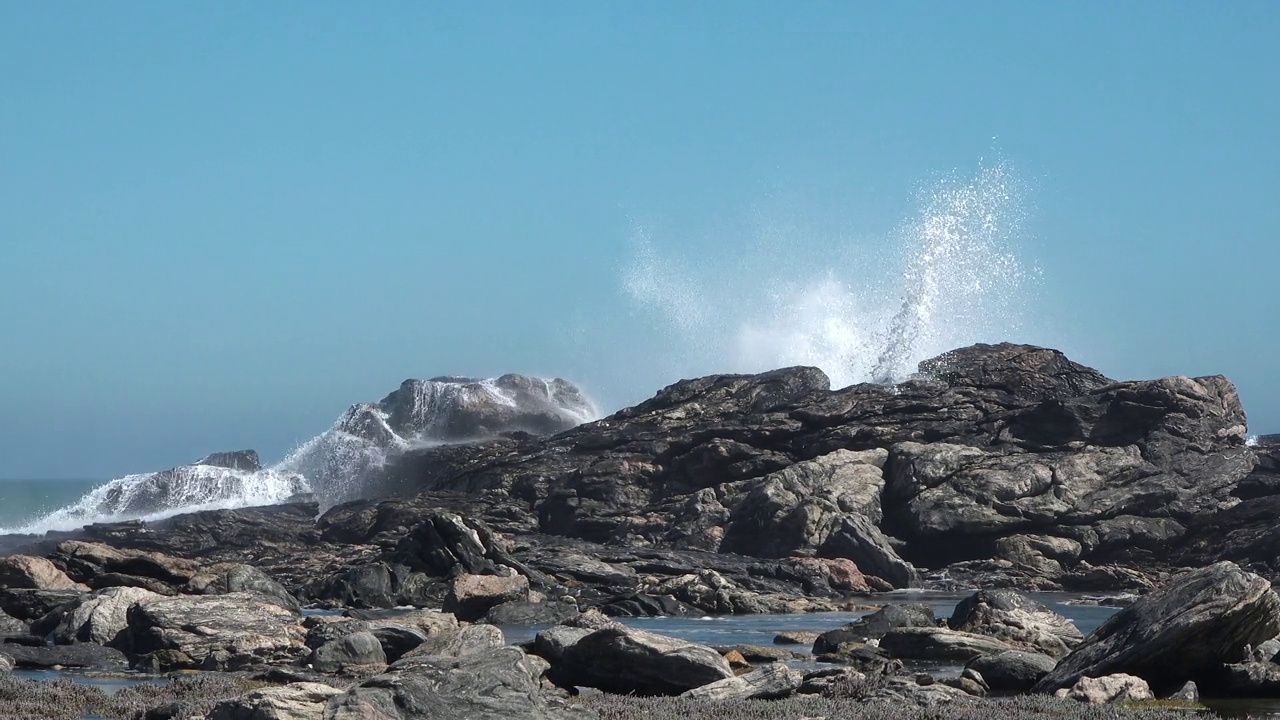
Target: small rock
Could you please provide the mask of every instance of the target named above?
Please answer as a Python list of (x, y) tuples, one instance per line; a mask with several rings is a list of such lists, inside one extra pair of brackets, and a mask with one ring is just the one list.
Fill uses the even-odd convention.
[(1044, 654), (1013, 650), (988, 655), (979, 656), (970, 661), (965, 668), (978, 672), (988, 686), (989, 690), (999, 693), (1025, 693), (1058, 664), (1055, 659)]
[(681, 697), (709, 701), (727, 701), (757, 699), (779, 699), (792, 695), (805, 679), (800, 672), (791, 669), (780, 663), (774, 663), (738, 677), (728, 678), (686, 691)]
[(328, 642), (313, 651), (308, 661), (312, 668), (320, 672), (342, 672), (355, 668), (366, 668), (371, 666), (380, 669), (387, 665), (387, 658), (379, 640), (371, 632), (356, 632)]
[(796, 630), (798, 631), (784, 631), (777, 634), (772, 641), (776, 644), (785, 645), (790, 644), (812, 646), (819, 636), (816, 632)]
[(1081, 678), (1070, 688), (1064, 688), (1054, 692), (1055, 696), (1071, 699), (1091, 704), (1097, 704), (1155, 699), (1147, 682), (1141, 678), (1123, 673), (1118, 673), (1097, 678), (1085, 677)]
[(1199, 702), (1200, 696), (1198, 687), (1194, 681), (1189, 681), (1171, 695), (1166, 699), (1173, 700), (1191, 702)]
[(206, 720), (322, 720), (326, 703), (331, 697), (341, 694), (342, 690), (324, 684), (301, 682), (278, 687), (263, 688), (251, 691), (238, 698), (218, 703), (208, 715)]

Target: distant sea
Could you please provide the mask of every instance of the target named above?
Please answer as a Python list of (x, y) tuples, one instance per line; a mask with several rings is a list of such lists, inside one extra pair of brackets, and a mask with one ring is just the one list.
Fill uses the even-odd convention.
[(20, 527), (47, 513), (76, 502), (90, 490), (103, 482), (102, 480), (68, 479), (54, 480), (0, 479), (0, 533), (5, 529)]

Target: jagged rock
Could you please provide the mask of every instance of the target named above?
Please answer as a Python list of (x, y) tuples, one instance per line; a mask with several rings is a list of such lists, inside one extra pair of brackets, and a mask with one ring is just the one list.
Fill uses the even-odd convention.
[(21, 555), (0, 556), (0, 588), (13, 589), (57, 590), (71, 590), (88, 591), (88, 587), (73, 580), (46, 558)]
[(1014, 645), (1020, 645), (1059, 659), (1083, 641), (1083, 636), (1070, 620), (1016, 592), (1005, 590), (982, 590), (960, 602), (947, 623), (951, 629), (990, 636)]
[(1151, 689), (1146, 681), (1139, 677), (1122, 673), (1117, 673), (1099, 677), (1082, 677), (1069, 688), (1063, 688), (1056, 691), (1056, 696), (1093, 704), (1128, 702), (1155, 699)]
[(453, 613), (462, 621), (474, 621), (483, 618), (488, 611), (496, 606), (508, 602), (529, 600), (529, 578), (519, 575), (508, 576), (490, 575), (472, 575), (464, 574), (454, 578), (443, 607), (444, 611)]
[(362, 631), (349, 634), (327, 642), (314, 650), (308, 660), (308, 664), (314, 669), (320, 672), (342, 672), (354, 669), (373, 667), (382, 668), (388, 664), (388, 659), (378, 638), (371, 633)]
[(295, 612), (302, 612), (299, 603), (285, 588), (256, 567), (239, 563), (220, 563), (199, 569), (187, 582), (187, 588), (190, 592), (198, 594), (223, 594), (239, 592), (248, 592), (274, 602), (282, 607)]
[(5, 673), (10, 672), (14, 669), (15, 665), (14, 659), (10, 656), (2, 653), (0, 653), (0, 673)]
[(297, 682), (278, 687), (262, 688), (250, 691), (238, 698), (219, 702), (208, 715), (206, 720), (323, 720), (324, 710), (329, 699), (343, 691), (322, 683)]
[(917, 627), (928, 628), (937, 627), (937, 620), (931, 607), (921, 604), (908, 604), (904, 605), (887, 605), (876, 611), (838, 629), (822, 633), (814, 642), (813, 653), (818, 654), (831, 651), (841, 644), (849, 642), (864, 642), (881, 638), (892, 629)]
[(242, 450), (238, 451), (214, 452), (194, 464), (254, 472), (262, 469), (258, 453), (254, 450)]
[(1053, 657), (1040, 653), (1012, 650), (998, 653), (978, 656), (967, 663), (965, 668), (978, 672), (990, 691), (1001, 693), (1020, 693), (1027, 692), (1056, 666), (1057, 662)]
[(753, 699), (779, 699), (793, 695), (804, 681), (804, 676), (799, 671), (793, 670), (780, 663), (773, 663), (746, 674), (713, 682), (684, 692), (681, 697), (707, 701), (735, 701)]
[(728, 662), (712, 648), (647, 632), (620, 628), (606, 628), (592, 632), (564, 648), (562, 658), (552, 668), (552, 680), (564, 687), (584, 686), (597, 688), (610, 692), (650, 695), (676, 695), (688, 690), (734, 676)]
[(381, 675), (373, 677), (330, 699), (325, 709), (324, 720), (464, 720), (481, 717), (499, 720), (586, 720), (595, 714), (578, 707), (571, 707), (542, 691), (540, 680), (545, 664), (541, 660), (527, 656), (518, 648), (504, 647), (454, 658), (423, 657), (417, 663), (400, 665)]
[(53, 631), (55, 642), (62, 644), (89, 642), (105, 645), (111, 645), (127, 625), (127, 611), (136, 604), (163, 596), (143, 589), (128, 587), (112, 587), (86, 595), (60, 608), (61, 617)]
[(127, 613), (128, 626), (113, 645), (126, 649), (137, 664), (159, 671), (178, 669), (223, 670), (292, 662), (305, 652), (304, 631), (295, 614), (250, 592), (223, 595), (159, 598), (132, 606)]
[(1143, 678), (1158, 691), (1171, 691), (1187, 681), (1211, 676), (1222, 664), (1242, 660), (1246, 648), (1274, 637), (1280, 632), (1280, 598), (1273, 592), (1269, 582), (1226, 561), (1176, 577), (1169, 585), (1144, 597), (1110, 618), (1035, 686), (1035, 692), (1050, 692), (1073, 685), (1080, 677), (1127, 673)]
[(945, 660), (968, 661), (980, 655), (1003, 652), (1014, 648), (1003, 642), (987, 636), (956, 631), (945, 628), (908, 627), (891, 629), (880, 638), (879, 646), (892, 657), (902, 659), (941, 661)]

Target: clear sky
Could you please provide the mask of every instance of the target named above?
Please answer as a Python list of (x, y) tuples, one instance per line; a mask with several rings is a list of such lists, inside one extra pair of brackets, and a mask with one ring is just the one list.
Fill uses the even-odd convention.
[(861, 257), (864, 277), (877, 273), (876, 252), (918, 212), (921, 184), (997, 161), (1019, 180), (1017, 254), (1040, 273), (1018, 339), (1051, 344), (1117, 378), (1223, 373), (1237, 381), (1255, 432), (1280, 431), (1277, 269), (1280, 265), (1280, 2), (1049, 2), (347, 3), (343, 2), (87, 3), (0, 1), (0, 477), (105, 477), (166, 467), (218, 450), (252, 446), (271, 459), (326, 427), (351, 402), (378, 399), (406, 377), (515, 371), (570, 376), (610, 407), (640, 399), (673, 379), (666, 359), (681, 349), (623, 287), (637, 236), (650, 237), (658, 254), (696, 250), (702, 278), (764, 228), (812, 251), (817, 245)]

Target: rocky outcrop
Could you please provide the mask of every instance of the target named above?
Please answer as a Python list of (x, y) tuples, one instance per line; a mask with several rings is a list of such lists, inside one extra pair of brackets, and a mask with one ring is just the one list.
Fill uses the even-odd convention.
[[(242, 562), (262, 569), (302, 602), (353, 607), (440, 606), (456, 574), (524, 576), (533, 591), (632, 614), (835, 609), (847, 594), (917, 585), (927, 569), (931, 586), (1109, 590), (1149, 586), (1175, 557), (1208, 561), (1216, 551), (1265, 564), (1274, 557), (1263, 522), (1276, 453), (1245, 445), (1245, 416), (1233, 386), (1220, 376), (1116, 382), (1049, 349), (1003, 344), (965, 347), (921, 364), (919, 375), (893, 386), (862, 384), (832, 391), (825, 375), (815, 368), (786, 368), (756, 375), (717, 375), (674, 383), (639, 405), (576, 427), (573, 393), (536, 380), (410, 382), (382, 403), (354, 408), (344, 432), (362, 443), (394, 443), (406, 433), (485, 436), (481, 442), (404, 449), (366, 490), (395, 496), (337, 504), (315, 523), (315, 504), (194, 514), (152, 524), (114, 523), (86, 528), (83, 537), (123, 549), (160, 551), (203, 563)], [(1208, 520), (1252, 503), (1252, 535), (1222, 543)], [(94, 572), (95, 584), (133, 585), (162, 592), (141, 573), (103, 568)], [(564, 425), (528, 425), (542, 436), (508, 430), (542, 415)]]
[(1244, 660), (1246, 646), (1258, 645), (1280, 633), (1280, 601), (1269, 582), (1227, 561), (1179, 576), (1167, 586), (1138, 600), (1109, 619), (1035, 686), (1036, 692), (1051, 692), (1074, 685), (1080, 678), (1125, 673), (1143, 678), (1158, 693), (1171, 692), (1190, 679), (1204, 687), (1203, 679), (1211, 682), (1224, 664)]

